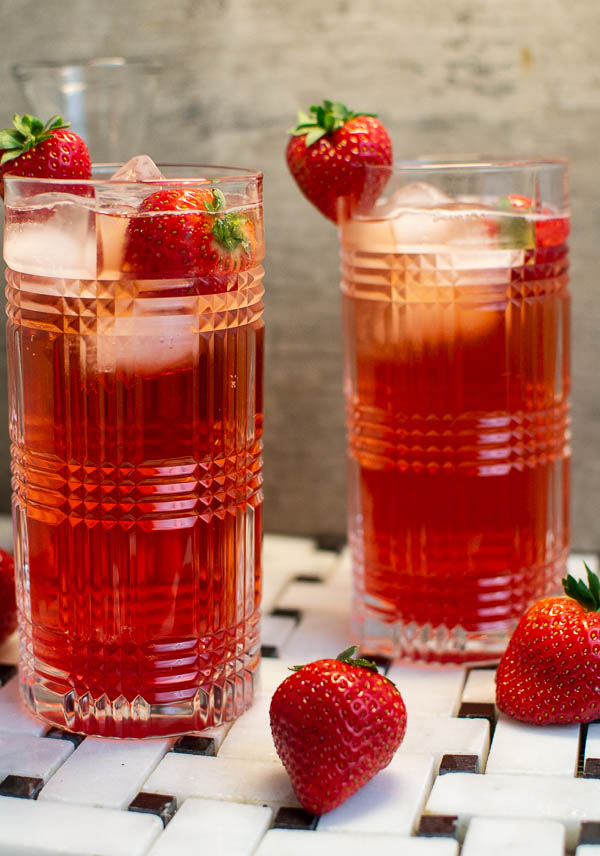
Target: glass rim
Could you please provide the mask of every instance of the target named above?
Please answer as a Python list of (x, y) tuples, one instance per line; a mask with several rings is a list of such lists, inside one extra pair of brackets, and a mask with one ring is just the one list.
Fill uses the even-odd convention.
[(565, 169), (568, 165), (568, 158), (560, 156), (519, 157), (506, 157), (476, 153), (440, 154), (418, 155), (413, 157), (394, 161), (391, 165), (373, 164), (367, 164), (365, 168), (375, 171), (385, 170), (399, 172), (418, 171), (495, 172), (534, 169)]
[(66, 60), (25, 60), (12, 64), (12, 72), (19, 79), (26, 79), (35, 70), (58, 70), (62, 69), (66, 71), (77, 69), (115, 69), (127, 67), (134, 67), (143, 68), (150, 72), (158, 72), (162, 70), (163, 64), (160, 58), (137, 56), (132, 57), (118, 55), (114, 56), (103, 56), (87, 58), (70, 58)]
[[(108, 184), (112, 186), (130, 185), (161, 186), (167, 185), (180, 186), (191, 186), (215, 183), (234, 183), (258, 181), (264, 177), (263, 172), (253, 168), (211, 164), (180, 164), (159, 162), (155, 165), (160, 169), (180, 170), (185, 172), (182, 176), (165, 176), (161, 178), (128, 180), (124, 179), (111, 180), (110, 176), (125, 164), (114, 162), (92, 163), (92, 170), (102, 170), (106, 175), (93, 177), (89, 179), (75, 178), (23, 176), (8, 173), (3, 177), (4, 182), (14, 183), (22, 182), (26, 185), (37, 183), (41, 185), (63, 185), (67, 188), (74, 186), (90, 186)], [(215, 174), (211, 178), (204, 175), (190, 176), (188, 170), (211, 171)]]

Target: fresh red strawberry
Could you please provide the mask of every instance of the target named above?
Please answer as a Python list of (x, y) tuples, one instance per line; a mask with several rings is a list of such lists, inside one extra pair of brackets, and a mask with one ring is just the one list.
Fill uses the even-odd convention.
[(291, 779), (295, 793), (303, 807), (313, 814), (320, 815), (336, 807), (358, 790), (389, 763), (404, 737), (406, 726), (406, 709), (400, 693), (391, 681), (379, 674), (373, 662), (354, 658), (355, 646), (343, 652), (335, 659), (323, 659), (295, 668), (294, 673), (285, 679), (273, 695), (270, 708), (271, 730), (276, 750)]
[[(570, 230), (569, 217), (556, 217), (548, 216), (551, 212), (547, 209), (542, 209), (543, 219), (535, 219), (535, 246), (544, 248), (559, 245), (567, 240)], [(533, 199), (517, 194), (509, 194), (498, 200), (498, 208), (513, 211), (533, 212), (535, 209)]]
[(250, 268), (255, 260), (257, 239), (253, 220), (241, 211), (224, 213), (225, 200), (221, 190), (207, 187), (188, 189), (181, 188), (163, 189), (149, 195), (140, 205), (139, 216), (133, 217), (128, 226), (124, 270), (149, 277), (205, 276), (209, 274), (235, 272)]
[[(23, 116), (15, 114), (13, 118), (13, 128), (8, 128), (0, 131), (0, 179), (7, 174), (38, 178), (69, 179), (89, 179), (91, 175), (91, 160), (86, 144), (78, 135), (67, 129), (70, 123), (63, 121), (61, 116), (54, 116), (45, 125), (37, 118), (27, 114)], [(0, 193), (3, 193), (3, 182), (0, 182)]]
[(8, 553), (0, 549), (0, 643), (16, 629), (16, 611), (15, 594), (14, 565), (12, 556)]
[(589, 721), (600, 717), (600, 583), (597, 576), (586, 566), (588, 584), (569, 575), (562, 581), (566, 596), (546, 598), (534, 603), (521, 619), (514, 632), (498, 667), (496, 678), (496, 699), (498, 707), (507, 714), (525, 722), (540, 724), (559, 724)]
[(310, 106), (310, 116), (299, 110), (297, 127), (292, 129), (286, 152), (287, 164), (300, 189), (310, 202), (332, 221), (337, 222), (337, 206), (339, 197), (361, 198), (366, 204), (374, 203), (388, 178), (387, 171), (383, 171), (368, 189), (369, 200), (364, 199), (366, 165), (389, 166), (392, 162), (392, 145), (388, 132), (374, 114), (354, 113), (338, 102), (324, 101), (322, 106)]

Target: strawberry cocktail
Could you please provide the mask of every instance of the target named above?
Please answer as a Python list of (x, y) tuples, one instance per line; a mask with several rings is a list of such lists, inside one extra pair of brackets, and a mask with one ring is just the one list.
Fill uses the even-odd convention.
[(229, 721), (251, 704), (253, 675), (259, 659), (258, 625), (260, 589), (263, 312), (262, 176), (258, 173), (225, 168), (157, 168), (143, 156), (120, 170), (98, 168), (89, 181), (4, 177), (10, 407), (22, 687), (28, 706), (47, 721), (77, 731), (125, 738), (179, 733)]
[(363, 198), (340, 205), (340, 223), (349, 475), (349, 531), (355, 578), (354, 622), (366, 649), (432, 660), (464, 661), (495, 658), (503, 651), (510, 630), (531, 601), (554, 590), (565, 570), (569, 533), (569, 315), (566, 168), (562, 162), (534, 163), (422, 163), (368, 168)]

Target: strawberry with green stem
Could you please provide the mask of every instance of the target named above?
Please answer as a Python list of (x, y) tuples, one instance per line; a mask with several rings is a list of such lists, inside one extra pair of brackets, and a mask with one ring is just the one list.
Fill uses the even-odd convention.
[(587, 583), (568, 574), (562, 581), (565, 596), (546, 598), (534, 603), (521, 619), (514, 632), (497, 669), (496, 682), (496, 701), (499, 708), (508, 715), (525, 722), (540, 724), (563, 724), (577, 722), (587, 722), (600, 717), (600, 581), (586, 564)]
[(211, 274), (233, 273), (250, 268), (255, 263), (257, 241), (254, 223), (250, 216), (242, 211), (225, 212), (225, 197), (217, 187), (186, 188), (179, 187), (159, 190), (146, 197), (128, 226), (123, 270), (145, 277), (199, 277)]
[(371, 182), (366, 182), (366, 165), (385, 167), (392, 164), (392, 143), (387, 131), (374, 113), (357, 113), (350, 110), (342, 103), (325, 100), (322, 105), (311, 105), (309, 113), (298, 111), (298, 123), (290, 132), (291, 136), (286, 149), (286, 158), (289, 169), (303, 194), (328, 218), (334, 222), (338, 220), (338, 200), (343, 197), (360, 200), (365, 206), (374, 203), (389, 177), (387, 170), (379, 170)]
[(336, 659), (323, 659), (295, 668), (274, 693), (270, 707), (271, 730), (276, 750), (291, 780), (295, 793), (303, 807), (313, 814), (320, 815), (338, 806), (370, 780), (375, 774), (388, 765), (403, 739), (406, 728), (406, 709), (400, 693), (393, 683), (378, 672), (375, 663), (355, 656), (357, 648), (353, 646), (340, 654)]
[[(68, 129), (70, 124), (57, 115), (44, 124), (41, 120), (28, 114), (23, 115), (15, 114), (13, 118), (13, 127), (0, 130), (0, 181), (7, 174), (33, 178), (70, 179), (91, 179), (91, 162), (89, 152), (85, 143), (78, 135)], [(0, 182), (0, 193), (3, 193), (3, 182)]]

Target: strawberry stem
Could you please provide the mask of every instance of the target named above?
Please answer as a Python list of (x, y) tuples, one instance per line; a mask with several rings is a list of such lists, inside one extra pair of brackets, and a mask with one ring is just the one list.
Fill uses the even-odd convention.
[(587, 586), (584, 581), (576, 578), (569, 574), (561, 581), (566, 595), (574, 599), (588, 611), (600, 611), (600, 581), (598, 577), (589, 567), (586, 562), (583, 563), (587, 573), (588, 582)]
[(297, 112), (298, 122), (297, 126), (288, 132), (294, 136), (306, 136), (305, 144), (307, 148), (311, 146), (325, 135), (339, 129), (348, 121), (360, 115), (375, 117), (375, 113), (357, 113), (350, 110), (340, 102), (333, 102), (329, 100), (324, 100), (322, 105), (311, 105), (309, 115), (302, 111)]

